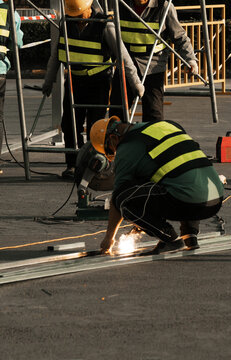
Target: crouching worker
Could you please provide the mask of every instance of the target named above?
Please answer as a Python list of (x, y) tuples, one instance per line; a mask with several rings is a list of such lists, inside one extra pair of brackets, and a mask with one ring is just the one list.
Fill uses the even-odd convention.
[[(109, 252), (114, 243), (116, 234), (123, 218), (129, 221), (150, 235), (156, 237), (160, 240), (153, 250), (152, 254), (179, 249), (191, 250), (199, 247), (197, 240), (200, 220), (211, 217), (217, 213), (222, 205), (223, 193), (223, 186), (216, 171), (207, 157), (200, 149), (199, 144), (192, 139), (178, 123), (171, 121), (161, 121), (153, 124), (147, 123), (130, 124), (121, 122), (118, 117), (113, 116), (109, 119), (98, 120), (91, 128), (90, 137), (92, 144), (98, 152), (105, 154), (109, 161), (115, 157), (115, 179), (109, 214), (109, 220), (106, 234), (101, 244), (102, 253)], [(167, 220), (180, 221), (180, 236), (179, 238), (173, 227)]]

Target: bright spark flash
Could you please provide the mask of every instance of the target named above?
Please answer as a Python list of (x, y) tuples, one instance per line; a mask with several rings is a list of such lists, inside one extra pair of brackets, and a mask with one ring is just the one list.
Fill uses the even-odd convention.
[(120, 255), (125, 254), (129, 254), (133, 252), (136, 248), (136, 235), (134, 234), (122, 234), (119, 239), (118, 244), (118, 252)]

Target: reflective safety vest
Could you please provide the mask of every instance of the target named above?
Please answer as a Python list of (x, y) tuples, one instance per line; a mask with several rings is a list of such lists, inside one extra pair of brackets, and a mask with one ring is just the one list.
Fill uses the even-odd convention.
[[(111, 66), (105, 64), (99, 65), (91, 64), (97, 62), (102, 63), (106, 62), (110, 64), (111, 60), (108, 50), (104, 49), (102, 43), (103, 31), (107, 22), (89, 22), (87, 26), (80, 33), (78, 27), (77, 22), (71, 21), (67, 21), (67, 28), (70, 62), (86, 62), (90, 64), (72, 64), (71, 63), (71, 68), (72, 74), (80, 76), (86, 75), (91, 76), (103, 71), (109, 68)], [(62, 63), (66, 64), (66, 57), (65, 42), (62, 29), (61, 31), (58, 50), (58, 58)], [(101, 14), (99, 14), (94, 17), (104, 19), (107, 18)]]
[[(145, 56), (150, 54), (154, 44), (156, 40), (156, 36), (152, 33), (150, 31), (145, 25), (132, 15), (130, 11), (126, 9), (122, 4), (120, 7), (120, 17), (121, 35), (122, 39), (130, 54), (134, 56), (139, 55)], [(150, 16), (149, 15), (150, 19), (146, 19), (144, 20), (157, 34), (159, 29), (159, 8), (156, 8)], [(154, 53), (157, 53), (163, 50), (166, 46), (158, 40), (155, 49)]]
[(148, 153), (154, 161), (155, 165), (157, 164), (158, 168), (152, 176), (150, 180), (156, 183), (162, 180), (165, 176), (170, 177), (175, 177), (189, 170), (212, 165), (208, 158), (206, 156), (200, 149), (199, 144), (197, 143), (187, 134), (185, 132), (181, 126), (173, 122), (161, 121), (160, 122), (149, 124), (144, 128), (140, 129), (140, 135), (144, 137), (143, 141), (148, 145)]
[(0, 60), (4, 60), (5, 57), (7, 53), (7, 44), (10, 34), (10, 28), (8, 10), (8, 4), (4, 3), (0, 4)]

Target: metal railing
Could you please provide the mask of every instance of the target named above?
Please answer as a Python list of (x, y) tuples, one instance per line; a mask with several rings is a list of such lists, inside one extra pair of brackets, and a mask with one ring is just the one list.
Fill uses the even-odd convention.
[[(208, 21), (207, 20), (209, 39), (209, 43), (211, 56), (211, 60), (214, 83), (221, 83), (222, 89), (222, 93), (225, 93), (226, 89), (225, 78), (225, 44), (226, 40), (225, 35), (225, 4), (220, 4), (218, 5), (206, 5)], [(204, 79), (208, 79), (208, 70), (206, 54), (204, 43), (203, 28), (203, 22), (197, 20), (192, 22), (181, 22), (182, 27), (184, 28), (191, 41), (198, 59), (198, 63), (199, 73)], [(188, 85), (197, 85), (202, 83), (198, 77), (190, 76), (180, 60), (175, 57), (174, 53), (171, 53), (167, 69), (165, 75), (165, 88), (173, 88), (182, 87)], [(175, 8), (178, 12), (182, 11), (190, 11), (190, 14), (194, 12), (200, 12), (201, 6), (180, 6)], [(216, 16), (219, 12), (219, 20), (215, 19), (214, 10), (216, 10)], [(174, 48), (173, 43), (170, 47)]]

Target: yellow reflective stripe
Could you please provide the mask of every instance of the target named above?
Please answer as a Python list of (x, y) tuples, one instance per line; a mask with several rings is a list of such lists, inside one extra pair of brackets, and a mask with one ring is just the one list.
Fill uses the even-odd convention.
[[(147, 47), (145, 46), (136, 46), (130, 45), (130, 51), (133, 52), (137, 52), (137, 53), (141, 52), (143, 53), (147, 51)], [(154, 52), (158, 52), (162, 50), (167, 46), (163, 44), (158, 44), (160, 45), (156, 45), (155, 50)]]
[(130, 49), (130, 51), (133, 52), (142, 52), (142, 53), (147, 51), (147, 47), (145, 46), (132, 46), (131, 44)]
[[(68, 38), (68, 45), (71, 46), (77, 46), (86, 48), (97, 49), (101, 50), (101, 43), (99, 42), (95, 42), (83, 40), (73, 39)], [(60, 37), (60, 42), (61, 44), (65, 44), (65, 42), (64, 37)]]
[[(91, 76), (96, 74), (104, 70), (109, 67), (111, 66), (109, 65), (105, 65), (101, 66), (98, 66), (94, 68), (90, 69), (78, 70), (71, 70), (72, 74), (80, 76), (87, 76), (85, 75)], [(111, 62), (111, 58), (110, 60), (107, 62)]]
[[(103, 62), (103, 55), (98, 55), (79, 53), (73, 52), (69, 52), (71, 62), (88, 62), (89, 64), (89, 66), (94, 66), (96, 65), (91, 65), (92, 62)], [(59, 49), (59, 60), (63, 62), (66, 62), (66, 51), (61, 49)]]
[(162, 143), (149, 152), (149, 154), (152, 158), (153, 159), (155, 158), (168, 149), (172, 146), (181, 142), (188, 140), (192, 140), (192, 139), (189, 135), (185, 134), (181, 134), (170, 138), (166, 140)]
[(0, 29), (0, 35), (5, 37), (9, 37), (10, 32), (9, 31), (9, 30), (4, 29)]
[[(130, 21), (120, 20), (120, 23), (121, 27), (124, 27), (136, 29), (147, 29), (147, 28), (143, 23), (139, 22)], [(159, 23), (147, 22), (146, 23), (147, 25), (153, 29), (159, 30)]]
[(7, 18), (7, 9), (1, 9), (0, 12), (0, 26), (6, 26)]
[(160, 140), (164, 137), (168, 135), (173, 134), (177, 132), (181, 131), (181, 130), (172, 124), (164, 121), (163, 121), (152, 124), (145, 129), (141, 132), (158, 140)]
[(144, 44), (152, 44), (154, 43), (156, 38), (155, 35), (151, 34), (142, 33), (134, 32), (130, 32), (122, 31), (121, 33), (122, 39), (125, 43)]
[(181, 165), (190, 161), (193, 160), (201, 158), (205, 158), (206, 156), (201, 150), (197, 150), (197, 151), (192, 152), (181, 155), (174, 159), (170, 161), (159, 169), (156, 172), (152, 177), (151, 180), (157, 183), (167, 174), (171, 171), (175, 169)]
[(7, 52), (7, 47), (3, 46), (0, 46), (0, 52), (6, 54)]

